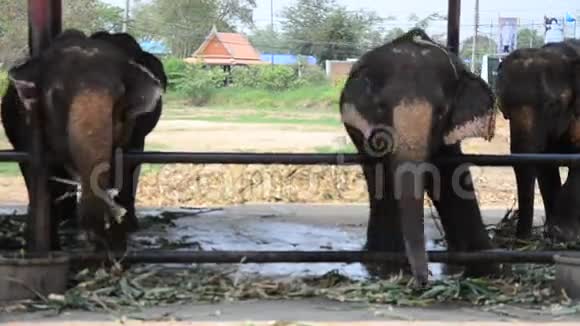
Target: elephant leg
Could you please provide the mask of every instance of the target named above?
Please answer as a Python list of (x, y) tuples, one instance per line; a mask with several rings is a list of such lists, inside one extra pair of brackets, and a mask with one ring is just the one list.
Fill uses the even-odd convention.
[[(50, 204), (50, 218), (51, 250), (61, 250), (59, 234), (58, 233), (60, 222), (67, 219), (75, 220), (76, 214), (76, 198), (68, 198), (61, 201), (56, 201), (66, 193), (75, 189), (69, 185), (65, 185), (59, 182), (49, 181), (48, 187)], [(30, 167), (27, 163), (21, 163), (19, 166), (25, 182), (28, 194), (29, 202), (32, 197), (32, 179)], [(61, 178), (69, 178), (68, 174), (63, 170), (58, 169), (49, 171), (51, 175)], [(33, 232), (29, 228), (28, 233)], [(28, 210), (30, 210), (30, 203), (28, 206)]]
[[(119, 204), (124, 207), (127, 211), (125, 218), (127, 225), (127, 230), (132, 233), (138, 229), (138, 221), (136, 216), (135, 201), (140, 170), (140, 164), (132, 164), (124, 164), (122, 168), (122, 184), (118, 199)], [(140, 137), (133, 137), (129, 150), (139, 152), (144, 150), (144, 138)]]
[(557, 166), (548, 166), (544, 167), (538, 167), (538, 181), (540, 192), (542, 196), (544, 202), (546, 218), (546, 223), (551, 225), (552, 221), (554, 212), (557, 198), (562, 186), (561, 183), (559, 170)]
[[(60, 248), (59, 244), (58, 230), (61, 223), (65, 221), (69, 222), (69, 227), (73, 229), (78, 228), (77, 202), (76, 193), (77, 189), (76, 186), (53, 180), (49, 180), (49, 185), (48, 185), (50, 194), (51, 223), (52, 240), (55, 245), (52, 249), (56, 250)], [(67, 180), (73, 179), (64, 168), (52, 168), (50, 174), (51, 176)]]
[(555, 205), (554, 213), (551, 219), (547, 224), (548, 234), (554, 239), (558, 241), (573, 241), (577, 239), (580, 234), (580, 204), (578, 201), (578, 195), (580, 192), (580, 168), (570, 168), (568, 177), (558, 196), (557, 202)]
[[(484, 225), (473, 185), (473, 181), (469, 169), (458, 165), (445, 165), (438, 167), (439, 175), (439, 180), (428, 180), (427, 187), (427, 193), (432, 200), (440, 216), (449, 250), (467, 252), (493, 249), (493, 247)], [(466, 266), (465, 275), (472, 276), (492, 275), (498, 273), (499, 266), (492, 264), (473, 264)], [(461, 155), (460, 145), (454, 145), (444, 149), (442, 153), (446, 155)]]
[(535, 173), (535, 168), (530, 166), (523, 166), (519, 167), (515, 167), (514, 169), (516, 177), (518, 204), (519, 212), (516, 233), (517, 238), (521, 239), (525, 239), (530, 237), (532, 233), (534, 206), (534, 201), (535, 197), (534, 195), (536, 174)]
[[(365, 246), (365, 250), (371, 251), (388, 252), (405, 252), (405, 247), (403, 239), (400, 221), (396, 204), (393, 197), (392, 177), (388, 174), (388, 168), (387, 164), (379, 163), (381, 164), (372, 164), (363, 166), (363, 171), (365, 176), (369, 198), (369, 204), (370, 212), (367, 230), (367, 238)], [(369, 264), (365, 264), (366, 268), (371, 275), (381, 277), (392, 274), (398, 273), (408, 265), (394, 264), (383, 265)]]

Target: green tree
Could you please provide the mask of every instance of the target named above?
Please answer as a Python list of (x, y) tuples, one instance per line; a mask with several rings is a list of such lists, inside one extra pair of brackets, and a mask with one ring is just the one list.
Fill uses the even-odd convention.
[(422, 18), (417, 16), (417, 15), (413, 13), (409, 16), (408, 20), (411, 22), (415, 23), (415, 27), (423, 29), (427, 29), (431, 23), (432, 21), (447, 20), (447, 17), (438, 13), (432, 13)]
[(251, 33), (249, 37), (250, 41), (255, 48), (264, 53), (275, 53), (273, 54), (288, 53), (291, 48), (285, 40), (282, 34), (272, 29), (270, 26), (263, 28), (254, 28)]
[[(492, 39), (486, 36), (482, 35), (478, 35), (476, 40), (475, 59), (475, 70), (480, 71), (482, 59), (483, 55), (495, 54), (497, 51), (497, 43)], [(471, 60), (473, 52), (473, 36), (466, 39), (461, 43), (460, 54), (460, 58)]]
[(86, 33), (90, 33), (101, 30), (105, 30), (113, 32), (120, 32), (122, 27), (123, 19), (123, 10), (119, 7), (109, 5), (99, 0), (76, 0), (72, 1), (63, 1), (63, 28), (73, 28), (81, 30)]
[(538, 30), (527, 28), (523, 28), (518, 31), (517, 48), (540, 47), (544, 45), (544, 37), (539, 34)]
[[(99, 0), (76, 0), (72, 1), (63, 1), (63, 28), (76, 28), (88, 33), (103, 30), (115, 31), (120, 29), (123, 20), (122, 9), (107, 4)], [(0, 64), (11, 65), (13, 61), (27, 54), (27, 38), (28, 32), (27, 5), (27, 1), (0, 0), (0, 32)]]
[(405, 30), (401, 29), (403, 28), (396, 27), (390, 30), (385, 34), (384, 41), (387, 42), (393, 41), (395, 39), (405, 34)]
[(235, 31), (235, 26), (243, 25), (253, 27), (253, 11), (256, 5), (254, 0), (154, 0), (147, 2), (137, 2), (130, 28), (132, 34), (145, 38), (162, 39), (171, 49), (173, 54), (180, 57), (188, 57), (197, 49), (214, 26), (221, 32)]
[(373, 12), (361, 10), (357, 11), (351, 11), (339, 5), (333, 0), (298, 0), (295, 4), (287, 7), (282, 11), (283, 23), (282, 27), (285, 35), (294, 52), (306, 55), (314, 55), (322, 62), (329, 59), (342, 59), (359, 56), (363, 52), (381, 43), (380, 33), (377, 24), (383, 20)]

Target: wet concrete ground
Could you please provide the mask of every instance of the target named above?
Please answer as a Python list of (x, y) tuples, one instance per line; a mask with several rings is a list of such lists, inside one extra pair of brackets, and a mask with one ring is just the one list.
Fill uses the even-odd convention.
[[(262, 250), (266, 251), (283, 250), (311, 251), (316, 250), (360, 250), (364, 244), (368, 211), (366, 205), (312, 205), (298, 204), (260, 205), (234, 206), (207, 210), (206, 214), (198, 208), (164, 210), (173, 216), (182, 216), (172, 221), (176, 226), (167, 228), (165, 224), (154, 225), (134, 235), (133, 239), (138, 243), (145, 243), (147, 247), (156, 247), (160, 240), (178, 245), (183, 250)], [(277, 264), (243, 264), (239, 270), (242, 275), (251, 274), (272, 277), (289, 277), (320, 276), (336, 269), (353, 280), (369, 276), (361, 264), (312, 263), (298, 264), (275, 263)], [(443, 238), (430, 209), (425, 209), (425, 232), (428, 250), (446, 249), (436, 245), (435, 240)], [(505, 209), (490, 209), (485, 211), (486, 224), (495, 224), (505, 215)], [(431, 263), (429, 267), (433, 280), (443, 276), (444, 265)], [(139, 214), (143, 216), (159, 216), (165, 211), (157, 209), (141, 209)], [(15, 211), (22, 215), (25, 211), (23, 207), (0, 208), (0, 215)], [(541, 215), (540, 210), (535, 215)]]
[[(196, 209), (172, 210), (172, 215), (179, 214), (184, 215), (173, 221), (176, 225), (165, 230), (154, 226), (135, 235), (136, 242), (155, 243), (160, 236), (167, 237), (172, 242), (179, 242), (184, 249), (223, 250), (358, 250), (363, 245), (368, 211), (366, 205), (242, 205), (201, 213)], [(449, 305), (424, 309), (340, 303), (323, 300), (282, 300), (278, 301), (256, 301), (202, 305), (197, 304), (162, 307), (129, 316), (129, 319), (200, 321), (289, 320), (320, 321), (389, 320), (410, 321), (447, 321), (446, 325), (452, 325), (456, 322), (481, 321), (511, 321), (515, 320), (536, 321), (552, 321), (558, 318), (548, 313), (544, 314), (511, 307), (505, 311), (490, 311)], [(244, 264), (238, 272), (246, 275), (253, 274), (276, 277), (321, 275), (336, 269), (353, 278), (363, 278), (367, 276), (363, 267), (359, 264)], [(0, 316), (0, 321), (19, 321), (25, 323), (77, 321), (81, 325), (88, 321), (117, 321), (122, 317), (103, 313), (68, 312), (57, 316), (41, 313)], [(426, 235), (433, 240), (441, 237), (429, 210), (426, 210)], [(505, 215), (505, 209), (489, 209), (483, 211), (486, 224), (496, 223)], [(141, 215), (157, 215), (162, 212), (152, 209), (142, 209)], [(431, 273), (441, 276), (441, 265), (431, 264)], [(561, 319), (580, 321), (580, 316), (566, 316)], [(434, 242), (430, 241), (429, 248), (435, 248)], [(543, 212), (539, 211), (535, 214), (540, 217)], [(540, 218), (535, 223), (542, 223)]]

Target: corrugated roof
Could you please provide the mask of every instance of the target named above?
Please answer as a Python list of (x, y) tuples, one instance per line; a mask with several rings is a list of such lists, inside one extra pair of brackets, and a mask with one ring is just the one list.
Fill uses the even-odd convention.
[[(290, 65), (298, 63), (298, 55), (284, 54), (268, 54), (264, 53), (260, 55), (262, 61), (267, 61), (268, 63), (281, 64), (285, 64)], [(317, 59), (313, 56), (301, 56), (307, 59), (307, 63), (311, 65), (316, 65)]]

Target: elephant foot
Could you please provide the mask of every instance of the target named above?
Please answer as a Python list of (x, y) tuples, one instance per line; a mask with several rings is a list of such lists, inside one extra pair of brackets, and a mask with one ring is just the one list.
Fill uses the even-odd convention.
[[(409, 263), (385, 262), (387, 263), (364, 263), (362, 264), (365, 268), (370, 276), (377, 278), (384, 279), (401, 274), (401, 273), (411, 275), (412, 273)], [(381, 237), (376, 237), (370, 236), (362, 250), (374, 252), (388, 252), (405, 253), (404, 244), (389, 236), (382, 235)]]
[(108, 252), (123, 253), (127, 248), (127, 232), (125, 232), (124, 228), (117, 226), (111, 226), (111, 229), (104, 233), (98, 234), (99, 235), (92, 233), (91, 240), (94, 243), (96, 252)]
[(580, 220), (576, 219), (570, 219), (566, 221), (561, 220), (553, 223), (548, 223), (546, 226), (547, 235), (552, 241), (561, 242), (572, 242), (576, 241), (580, 239)]
[(476, 278), (487, 277), (497, 277), (501, 276), (501, 270), (499, 264), (474, 264), (472, 265), (465, 266), (464, 273), (463, 275), (466, 277)]
[(139, 224), (138, 220), (134, 211), (133, 212), (129, 212), (125, 215), (124, 220), (124, 224), (125, 222), (127, 232), (132, 233), (136, 232), (139, 228)]

